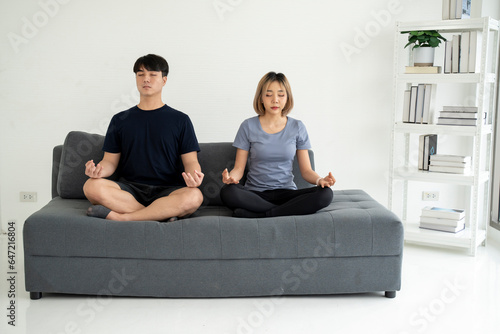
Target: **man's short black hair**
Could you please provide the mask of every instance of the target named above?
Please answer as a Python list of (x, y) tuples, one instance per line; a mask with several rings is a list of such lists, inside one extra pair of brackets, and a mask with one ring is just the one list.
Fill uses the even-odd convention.
[(135, 62), (133, 70), (135, 74), (143, 67), (149, 71), (161, 71), (163, 76), (167, 76), (169, 71), (169, 66), (167, 62), (163, 57), (156, 55), (152, 54), (148, 54), (148, 55), (141, 57)]

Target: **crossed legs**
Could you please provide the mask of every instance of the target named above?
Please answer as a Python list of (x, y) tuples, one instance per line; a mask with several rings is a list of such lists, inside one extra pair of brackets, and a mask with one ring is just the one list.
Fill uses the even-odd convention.
[(150, 220), (163, 221), (173, 217), (183, 217), (196, 211), (203, 201), (203, 196), (201, 192), (198, 188), (190, 188), (186, 187), (175, 190), (167, 196), (158, 198), (149, 205), (145, 206), (138, 202), (132, 194), (121, 189), (117, 183), (106, 179), (88, 179), (83, 188), (86, 198), (94, 205), (100, 205), (111, 210), (105, 218), (110, 220), (125, 221), (139, 221)]
[(290, 215), (302, 215), (311, 214), (327, 206), (332, 202), (333, 196), (333, 191), (329, 188), (314, 187), (303, 189), (292, 190), (288, 189), (279, 189), (260, 192), (256, 192), (245, 189), (241, 184), (225, 185), (221, 190), (221, 198), (225, 205), (234, 210), (235, 216), (251, 218), (252, 217), (272, 217)]

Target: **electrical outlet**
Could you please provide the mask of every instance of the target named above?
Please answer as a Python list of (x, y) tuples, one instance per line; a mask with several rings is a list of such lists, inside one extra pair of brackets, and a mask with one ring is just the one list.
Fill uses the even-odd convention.
[(422, 194), (422, 200), (425, 201), (438, 201), (439, 199), (439, 192), (437, 191), (423, 191)]
[(37, 192), (20, 192), (20, 201), (23, 202), (36, 202), (37, 200)]

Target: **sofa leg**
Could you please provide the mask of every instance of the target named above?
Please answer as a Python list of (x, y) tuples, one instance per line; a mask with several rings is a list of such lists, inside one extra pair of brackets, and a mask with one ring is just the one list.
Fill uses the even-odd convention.
[(385, 291), (385, 297), (388, 298), (395, 298), (396, 296), (396, 291)]
[(30, 292), (30, 299), (33, 300), (37, 300), (42, 298), (42, 292)]

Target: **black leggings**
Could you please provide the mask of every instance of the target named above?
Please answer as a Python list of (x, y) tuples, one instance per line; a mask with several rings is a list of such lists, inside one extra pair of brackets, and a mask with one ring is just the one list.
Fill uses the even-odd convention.
[(279, 189), (263, 191), (261, 192), (248, 190), (239, 184), (225, 185), (221, 190), (220, 195), (224, 204), (234, 211), (236, 216), (249, 217), (270, 217), (292, 215), (304, 215), (314, 213), (330, 204), (333, 198), (333, 191), (329, 188), (313, 187), (295, 190), (289, 189)]

